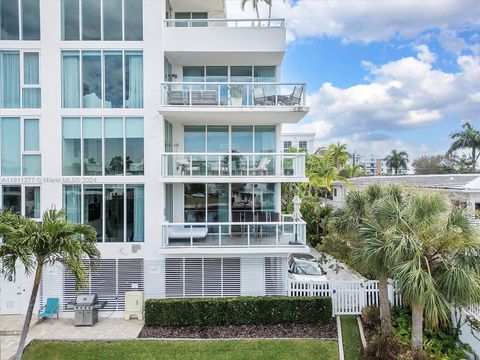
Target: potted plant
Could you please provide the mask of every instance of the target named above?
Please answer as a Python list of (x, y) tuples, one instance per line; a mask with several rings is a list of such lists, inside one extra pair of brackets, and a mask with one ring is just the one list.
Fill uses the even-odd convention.
[(232, 85), (230, 88), (230, 93), (231, 105), (234, 106), (241, 106), (243, 102), (243, 90), (242, 85)]

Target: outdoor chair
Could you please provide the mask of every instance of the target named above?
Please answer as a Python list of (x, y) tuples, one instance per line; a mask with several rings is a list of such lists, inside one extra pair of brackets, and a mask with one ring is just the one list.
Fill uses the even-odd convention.
[(206, 90), (202, 91), (202, 103), (205, 105), (218, 105), (218, 100), (217, 91), (215, 90)]
[(282, 101), (282, 105), (289, 105), (291, 106), (300, 105), (301, 98), (303, 93), (303, 87), (300, 86), (300, 87), (295, 86), (291, 94), (286, 99)]
[[(255, 167), (248, 169), (249, 173), (258, 173), (261, 175), (267, 175), (268, 169), (268, 165), (269, 165), (271, 161), (272, 160), (266, 157), (262, 157), (256, 167)], [(246, 175), (247, 174), (247, 168), (241, 168), (240, 170), (242, 175)]]
[(189, 105), (201, 105), (203, 104), (202, 91), (200, 90), (192, 90), (191, 93), (191, 104)]
[(183, 160), (177, 160), (176, 162), (177, 170), (180, 170), (181, 174), (181, 175), (185, 175), (185, 173), (190, 174), (190, 172), (195, 172), (200, 170), (199, 166), (197, 165), (191, 164), (189, 160), (185, 159), (181, 159)]
[(183, 91), (169, 91), (168, 94), (168, 104), (171, 105), (185, 105), (185, 99), (184, 101)]
[(256, 105), (274, 105), (272, 101), (268, 100), (268, 99), (265, 94), (263, 87), (254, 87), (252, 91), (253, 91), (253, 104)]
[(51, 320), (52, 325), (53, 323), (53, 318), (56, 314), (57, 319), (59, 319), (59, 298), (48, 298), (46, 304), (39, 309), (38, 314), (38, 318), (37, 323), (38, 323), (45, 318), (50, 318)]

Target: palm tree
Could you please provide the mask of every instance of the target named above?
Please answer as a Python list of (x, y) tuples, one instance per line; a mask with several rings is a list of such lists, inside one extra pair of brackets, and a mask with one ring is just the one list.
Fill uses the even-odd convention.
[(390, 201), (377, 210), (377, 215), (385, 224), (390, 225), (390, 238), (394, 245), (393, 247), (399, 262), (391, 268), (391, 273), (405, 301), (410, 304), (412, 312), (412, 333), (411, 337), (412, 349), (415, 359), (423, 359), (423, 334), (424, 320), (432, 329), (449, 324), (452, 306), (466, 306), (480, 302), (480, 241), (479, 234), (468, 215), (461, 209), (453, 209), (445, 196), (433, 192), (411, 193), (408, 200), (404, 200), (401, 204)]
[(342, 168), (339, 173), (339, 175), (347, 179), (361, 176), (365, 175), (365, 165), (361, 163), (358, 163), (354, 165), (347, 165)]
[(34, 282), (18, 348), (15, 359), (21, 359), (41, 279), (43, 267), (47, 265), (62, 264), (74, 274), (80, 287), (87, 282), (87, 274), (83, 264), (84, 255), (94, 263), (99, 259), (100, 254), (96, 246), (97, 235), (95, 229), (89, 225), (75, 224), (69, 223), (65, 218), (65, 211), (52, 209), (43, 213), (41, 224), (8, 211), (1, 211), (0, 216), (0, 237), (4, 238), (0, 248), (0, 258), (2, 262), (5, 276), (9, 276), (15, 273), (15, 266), (18, 262), (22, 264), (27, 275), (34, 273)]
[(391, 267), (398, 263), (398, 252), (394, 249), (395, 243), (391, 238), (391, 232), (388, 227), (388, 223), (378, 218), (378, 209), (382, 208), (384, 203), (392, 201), (401, 204), (403, 200), (403, 192), (396, 184), (388, 187), (382, 187), (378, 185), (370, 185), (362, 190), (352, 190), (347, 194), (344, 206), (336, 212), (334, 220), (334, 228), (340, 237), (347, 240), (352, 248), (355, 262), (363, 272), (367, 272), (379, 280), (379, 303), (382, 334), (389, 336), (393, 333), (388, 295), (388, 280)]
[(408, 154), (404, 151), (397, 152), (399, 151), (395, 150), (392, 150), (390, 155), (388, 155), (385, 159), (387, 167), (395, 170), (395, 175), (398, 175), (398, 169), (407, 170), (407, 164), (409, 160), (408, 158)]
[(345, 166), (348, 162), (351, 156), (349, 152), (347, 150), (347, 145), (338, 143), (336, 144), (330, 144), (326, 151), (326, 156), (328, 156), (329, 157), (331, 161), (333, 166), (339, 169)]
[(252, 2), (252, 6), (255, 11), (256, 11), (257, 19), (261, 18), (260, 17), (259, 14), (258, 5), (260, 1), (262, 1), (263, 0), (241, 0), (241, 9), (244, 10), (245, 10), (245, 8), (246, 4), (250, 1)]
[(474, 173), (476, 169), (476, 165), (480, 152), (477, 155), (477, 149), (480, 149), (480, 131), (476, 130), (470, 122), (467, 122), (462, 126), (463, 130), (456, 132), (452, 133), (450, 136), (453, 141), (447, 153), (448, 156), (457, 150), (462, 149), (471, 149), (471, 165)]

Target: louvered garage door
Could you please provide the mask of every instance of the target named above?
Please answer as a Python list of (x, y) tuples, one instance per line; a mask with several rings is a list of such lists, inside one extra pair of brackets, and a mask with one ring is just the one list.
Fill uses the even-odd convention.
[[(144, 291), (143, 268), (143, 259), (101, 259), (95, 268), (91, 269), (86, 261), (85, 265), (88, 270), (89, 279), (87, 286), (79, 292), (96, 293), (100, 299), (107, 301), (107, 306), (102, 310), (109, 310), (124, 311), (124, 300), (126, 291)], [(63, 285), (63, 300), (64, 305), (70, 301), (74, 301), (77, 295), (75, 276), (69, 271), (65, 271)]]
[(287, 273), (286, 258), (280, 257), (265, 257), (265, 291), (266, 295), (286, 295), (287, 287)]

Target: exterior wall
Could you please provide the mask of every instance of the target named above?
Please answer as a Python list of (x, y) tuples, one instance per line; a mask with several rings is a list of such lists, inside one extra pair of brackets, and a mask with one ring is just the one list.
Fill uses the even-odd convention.
[(285, 151), (284, 142), (291, 142), (291, 146), (299, 149), (299, 142), (303, 141), (307, 142), (307, 153), (311, 154), (315, 152), (315, 147), (314, 143), (315, 133), (281, 133), (281, 147), (280, 151)]

